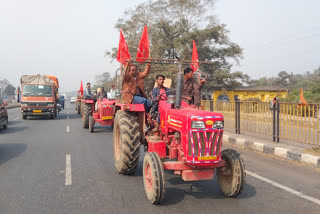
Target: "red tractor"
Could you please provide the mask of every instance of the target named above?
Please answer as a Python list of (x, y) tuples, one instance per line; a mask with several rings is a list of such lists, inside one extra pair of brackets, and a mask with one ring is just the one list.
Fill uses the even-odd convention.
[(180, 177), (185, 181), (193, 181), (213, 179), (215, 172), (221, 190), (227, 197), (235, 197), (244, 189), (246, 177), (244, 162), (237, 151), (230, 149), (222, 150), (224, 118), (222, 114), (197, 109), (190, 106), (182, 101), (183, 76), (182, 69), (182, 61), (178, 61), (180, 64), (180, 71), (177, 76), (177, 84), (175, 95), (170, 95), (165, 99), (160, 94), (159, 109), (160, 119), (159, 132), (151, 134), (145, 131), (147, 118), (143, 104), (127, 104), (117, 103), (115, 107), (115, 116), (113, 137), (115, 169), (119, 174), (129, 175), (135, 172), (139, 163), (140, 151), (140, 145), (144, 146), (146, 152), (143, 162), (143, 178), (146, 195), (149, 201), (154, 204), (159, 204), (164, 200), (165, 194), (165, 177), (164, 170), (169, 170)]
[[(94, 130), (94, 124), (97, 122), (101, 124), (102, 125), (108, 125), (113, 127), (114, 117), (114, 105), (116, 102), (116, 100), (110, 100), (105, 98), (101, 100), (99, 99), (95, 102), (95, 100), (93, 99), (84, 99), (82, 100), (83, 110), (82, 114), (83, 128), (88, 128), (91, 134)], [(97, 110), (96, 107), (96, 102), (97, 102)]]

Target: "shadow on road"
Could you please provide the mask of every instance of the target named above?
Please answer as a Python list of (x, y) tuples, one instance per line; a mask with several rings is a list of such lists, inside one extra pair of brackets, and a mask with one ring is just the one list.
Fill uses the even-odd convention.
[[(180, 176), (174, 175), (172, 171), (165, 170), (165, 182), (166, 186), (165, 193), (165, 200), (163, 204), (164, 206), (177, 204), (184, 200), (185, 195), (190, 195), (198, 199), (204, 198), (221, 199), (229, 199), (221, 192), (217, 182), (216, 176), (213, 180), (208, 180), (189, 182), (183, 181)], [(237, 196), (235, 200), (239, 200), (253, 197), (256, 195), (256, 191), (255, 187), (249, 184), (246, 184), (241, 194)], [(135, 173), (129, 176), (137, 177), (141, 177), (141, 180), (143, 175), (143, 162), (144, 154), (140, 153), (140, 157), (139, 164)], [(188, 187), (188, 189), (185, 188)]]
[(27, 126), (23, 126), (11, 127), (10, 124), (11, 126), (10, 121), (7, 129), (0, 128), (0, 132), (1, 136), (3, 134), (12, 134), (14, 133), (23, 131), (27, 129), (28, 128)]
[(19, 156), (22, 153), (26, 150), (27, 146), (27, 144), (0, 144), (0, 165), (8, 161), (9, 160)]
[(94, 127), (94, 133), (92, 134), (96, 133), (109, 132), (113, 132), (113, 128), (112, 130), (111, 126), (104, 126), (98, 125)]
[[(229, 198), (221, 192), (216, 179), (203, 181), (187, 182), (183, 181), (180, 177), (174, 177), (166, 180), (166, 182), (170, 184), (170, 186), (175, 185), (186, 185), (186, 184), (190, 185), (189, 188), (190, 189), (171, 187), (166, 187), (166, 197), (163, 205), (170, 205), (177, 204), (184, 200), (185, 195), (190, 195), (198, 199), (208, 198), (217, 199), (225, 199)], [(239, 200), (243, 199), (250, 198), (256, 195), (255, 187), (249, 184), (246, 184), (242, 193), (233, 200)]]
[(16, 120), (10, 121), (9, 119), (9, 125), (8, 123), (9, 127), (11, 125), (15, 125), (20, 123), (23, 121)]

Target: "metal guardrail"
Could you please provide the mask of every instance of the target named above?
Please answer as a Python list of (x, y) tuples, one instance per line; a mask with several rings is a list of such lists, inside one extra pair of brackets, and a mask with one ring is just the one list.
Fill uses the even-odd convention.
[(320, 145), (320, 135), (319, 131), (320, 126), (319, 121), (320, 117), (319, 112), (320, 104), (310, 104), (303, 106), (296, 103), (277, 103), (273, 105), (268, 102), (252, 101), (243, 101), (236, 103), (237, 102), (218, 101), (214, 102), (211, 100), (202, 100), (201, 103), (205, 110), (218, 112), (224, 115), (225, 124), (225, 128), (230, 129), (234, 129), (236, 133), (240, 134), (240, 131), (244, 131), (268, 136), (273, 137), (274, 141), (279, 142), (280, 139), (284, 139), (299, 142), (316, 145)]

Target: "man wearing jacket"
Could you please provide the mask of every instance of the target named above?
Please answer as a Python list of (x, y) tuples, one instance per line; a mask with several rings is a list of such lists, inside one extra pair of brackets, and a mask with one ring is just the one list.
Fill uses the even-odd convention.
[(161, 97), (161, 99), (165, 99), (167, 96), (171, 94), (170, 89), (163, 86), (165, 78), (165, 76), (160, 74), (156, 76), (157, 87), (156, 87), (151, 91), (152, 105), (152, 112), (154, 111), (158, 111), (158, 102), (160, 99), (160, 95)]
[(122, 96), (125, 103), (130, 104), (132, 103), (137, 104), (144, 104), (145, 109), (146, 113), (149, 113), (151, 107), (151, 103), (150, 100), (148, 100), (146, 95), (144, 91), (144, 80), (150, 72), (152, 66), (148, 63), (146, 66), (145, 70), (142, 72), (138, 72), (137, 66), (133, 64), (128, 66), (125, 73), (124, 78), (122, 89)]

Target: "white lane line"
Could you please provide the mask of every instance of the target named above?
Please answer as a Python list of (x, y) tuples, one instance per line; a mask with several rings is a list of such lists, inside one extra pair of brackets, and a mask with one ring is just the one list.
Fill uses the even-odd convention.
[(13, 120), (19, 120), (21, 118), (19, 117), (18, 117)]
[(71, 132), (70, 131), (70, 128), (68, 124), (66, 129), (67, 133)]
[(65, 185), (72, 185), (72, 181), (71, 166), (71, 156), (72, 155), (68, 154), (66, 156), (66, 164), (65, 179)]
[(288, 187), (273, 181), (256, 174), (257, 173), (253, 173), (246, 170), (246, 173), (260, 180), (270, 184), (288, 192), (293, 194), (310, 201), (315, 203), (319, 205), (320, 205), (320, 200), (311, 196), (306, 195), (300, 192)]

